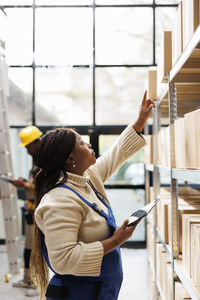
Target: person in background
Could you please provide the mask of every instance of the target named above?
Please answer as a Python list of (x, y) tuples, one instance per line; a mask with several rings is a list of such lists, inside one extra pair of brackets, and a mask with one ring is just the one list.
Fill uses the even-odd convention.
[[(13, 283), (13, 287), (27, 288), (27, 291), (25, 293), (26, 296), (38, 296), (38, 290), (32, 282), (30, 278), (29, 269), (30, 258), (32, 246), (33, 238), (33, 216), (35, 208), (35, 177), (38, 170), (37, 166), (33, 164), (33, 166), (29, 173), (29, 181), (21, 177), (14, 181), (13, 183), (16, 188), (26, 188), (26, 200), (23, 208), (21, 208), (25, 218), (25, 234), (24, 257), (24, 275), (23, 279), (18, 282)], [(42, 133), (37, 127), (33, 126), (27, 126), (20, 131), (19, 135), (21, 142), (20, 147), (25, 147), (29, 155), (33, 156), (34, 151), (40, 140)]]
[[(64, 299), (75, 300), (117, 300), (123, 276), (120, 250), (119, 246), (131, 237), (136, 225), (128, 227), (128, 220), (125, 220), (121, 227), (116, 228), (115, 220), (104, 187), (104, 182), (132, 155), (147, 144), (141, 134), (146, 122), (151, 113), (154, 104), (151, 100), (147, 100), (145, 92), (137, 121), (125, 129), (110, 149), (96, 160), (94, 152), (90, 144), (86, 143), (76, 131), (68, 128), (61, 128), (48, 132), (41, 140), (35, 150), (33, 157), (34, 161), (41, 170), (37, 173), (35, 185), (36, 198), (35, 223), (35, 233), (30, 266), (32, 279), (39, 286), (41, 299), (54, 300)], [(48, 283), (48, 266), (55, 274)]]

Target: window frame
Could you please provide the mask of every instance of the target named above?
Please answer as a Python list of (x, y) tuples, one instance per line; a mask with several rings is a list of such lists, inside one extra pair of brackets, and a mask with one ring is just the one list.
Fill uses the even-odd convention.
[[(93, 104), (92, 113), (93, 111), (92, 120), (92, 125), (84, 126), (78, 126), (75, 124), (72, 126), (68, 126), (66, 127), (76, 128), (79, 133), (85, 135), (89, 135), (91, 143), (98, 158), (99, 155), (99, 136), (103, 134), (103, 135), (116, 134), (120, 134), (127, 125), (118, 125), (118, 124), (111, 126), (100, 126), (96, 125), (96, 102), (95, 93), (96, 77), (95, 70), (99, 67), (103, 68), (122, 67), (130, 68), (145, 67), (150, 67), (157, 66), (156, 63), (156, 8), (161, 7), (177, 7), (177, 4), (157, 4), (155, 0), (152, 1), (152, 4), (139, 4), (113, 5), (97, 5), (94, 0), (92, 5), (36, 5), (34, 0), (32, 5), (0, 5), (0, 9), (4, 11), (5, 9), (14, 8), (32, 8), (33, 20), (33, 27), (32, 25), (33, 34), (32, 53), (33, 57), (31, 65), (10, 65), (9, 68), (32, 68), (33, 73), (32, 86), (32, 124), (37, 126), (44, 132), (50, 129), (55, 128), (55, 126), (38, 126), (36, 123), (36, 100), (35, 102), (36, 94), (36, 68), (56, 67), (56, 65), (36, 65), (34, 54), (37, 46), (35, 41), (35, 37), (36, 13), (37, 8), (67, 8), (71, 7), (78, 8), (92, 8), (93, 14), (93, 25), (92, 32), (93, 38), (92, 69), (92, 106)], [(138, 7), (143, 8), (148, 7), (152, 8), (153, 28), (153, 46), (152, 59), (153, 63), (149, 65), (141, 64), (133, 64), (135, 65), (127, 64), (116, 64), (106, 65), (96, 64), (95, 53), (96, 53), (95, 32), (95, 22), (96, 10), (100, 8), (110, 8), (125, 8)], [(111, 189), (116, 188), (145, 189), (145, 185), (121, 185), (114, 184), (110, 185), (105, 185), (105, 187)], [(146, 245), (146, 241), (135, 241), (133, 242), (126, 242), (123, 246), (138, 248), (144, 248)], [(73, 65), (73, 68), (90, 68), (90, 65)], [(12, 128), (22, 128), (28, 125), (26, 124), (22, 124), (19, 126), (9, 126)]]

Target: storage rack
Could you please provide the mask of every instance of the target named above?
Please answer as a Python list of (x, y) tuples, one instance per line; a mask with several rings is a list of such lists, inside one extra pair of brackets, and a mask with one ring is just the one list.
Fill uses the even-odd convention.
[[(149, 194), (148, 194), (150, 182), (149, 178), (152, 171), (153, 175), (154, 199), (160, 194), (160, 173), (163, 168), (169, 176), (171, 185), (171, 207), (172, 211), (171, 218), (171, 246), (167, 245), (163, 240), (160, 235), (157, 228), (157, 213), (156, 208), (153, 212), (153, 221), (149, 218), (147, 218), (147, 222), (154, 229), (154, 265), (149, 256), (148, 258), (149, 264), (155, 279), (155, 284), (154, 299), (166, 299), (162, 293), (156, 272), (156, 241), (160, 242), (164, 248), (171, 261), (172, 269), (172, 278), (173, 286), (171, 299), (175, 300), (175, 280), (178, 276), (190, 296), (194, 300), (200, 300), (200, 294), (189, 276), (182, 265), (181, 259), (181, 255), (179, 255), (179, 235), (178, 212), (178, 182), (180, 181), (190, 182), (195, 181), (196, 184), (200, 184), (200, 170), (176, 169), (175, 166), (174, 127), (170, 126), (170, 168), (159, 166), (157, 163), (157, 133), (160, 131), (161, 115), (168, 113), (169, 119), (169, 125), (173, 125), (175, 120), (177, 119), (177, 108), (180, 116), (183, 116), (187, 112), (197, 109), (200, 105), (200, 24), (191, 40), (178, 60), (168, 75), (168, 84), (167, 82), (159, 95), (153, 115), (153, 164), (145, 164), (146, 178), (146, 201), (149, 202)], [(190, 90), (187, 86), (193, 83), (193, 94), (190, 94)], [(181, 82), (181, 86), (175, 85)], [(182, 92), (179, 94), (181, 88)]]

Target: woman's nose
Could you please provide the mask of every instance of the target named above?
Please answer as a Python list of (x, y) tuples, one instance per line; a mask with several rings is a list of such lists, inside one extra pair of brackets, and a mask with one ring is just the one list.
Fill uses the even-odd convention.
[(92, 148), (92, 145), (89, 143), (87, 143), (88, 148)]

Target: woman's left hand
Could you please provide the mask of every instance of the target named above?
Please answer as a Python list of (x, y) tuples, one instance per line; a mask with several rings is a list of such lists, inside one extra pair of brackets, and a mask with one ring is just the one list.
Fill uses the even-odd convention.
[(155, 108), (155, 104), (152, 100), (148, 99), (146, 99), (147, 97), (147, 91), (145, 91), (142, 103), (139, 110), (139, 115), (137, 120), (134, 124), (133, 127), (137, 132), (141, 132), (143, 129), (146, 122), (150, 116), (152, 111), (152, 108)]

